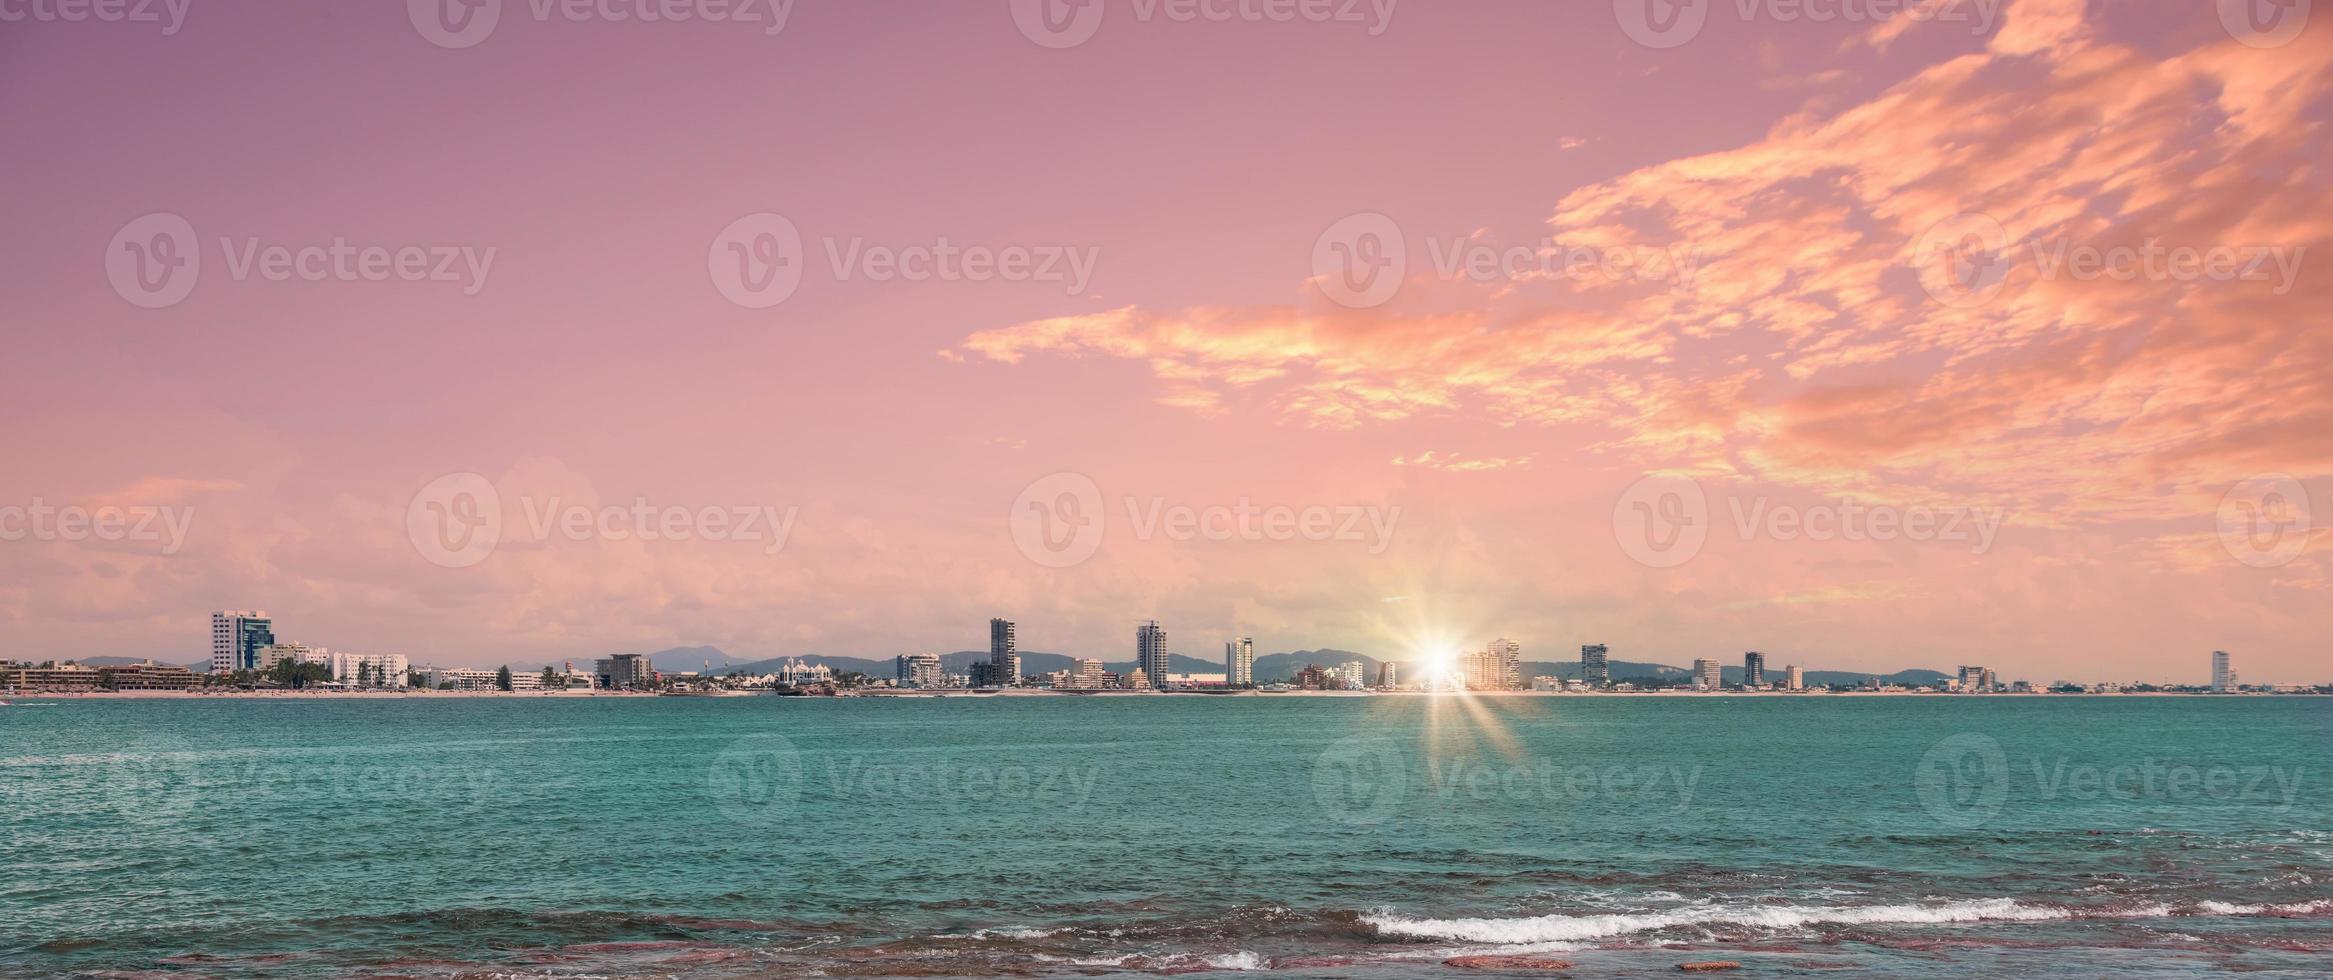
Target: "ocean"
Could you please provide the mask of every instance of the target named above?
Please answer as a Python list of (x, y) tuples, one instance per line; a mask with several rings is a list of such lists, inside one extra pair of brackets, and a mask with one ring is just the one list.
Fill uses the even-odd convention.
[(1282, 974), (1353, 978), (1486, 975), (1672, 975), (1685, 962), (1736, 961), (1747, 975), (2038, 976), (2325, 975), (2333, 960), (2333, 702), (2313, 697), (1667, 697), (417, 698), (24, 700), (0, 713), (0, 976), (1049, 976)]

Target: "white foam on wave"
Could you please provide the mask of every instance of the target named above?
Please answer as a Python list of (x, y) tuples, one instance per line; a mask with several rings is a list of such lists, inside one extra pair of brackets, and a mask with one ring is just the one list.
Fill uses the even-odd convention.
[(1205, 961), (1210, 968), (1221, 970), (1248, 971), (1256, 971), (1265, 969), (1267, 964), (1262, 956), (1250, 951), (1239, 951), (1234, 953), (1210, 956)]
[(1387, 935), (1505, 944), (1575, 943), (1688, 926), (1736, 925), (1785, 930), (1819, 924), (1912, 924), (1987, 921), (2029, 921), (2068, 918), (2075, 914), (2067, 910), (2025, 905), (2011, 899), (1977, 899), (1930, 905), (1897, 905), (1838, 907), (1755, 906), (1701, 907), (1648, 913), (1575, 916), (1555, 915), (1521, 918), (1412, 919), (1383, 912), (1362, 918)]
[(2333, 900), (2279, 904), (2247, 904), (2227, 903), (2207, 900), (2195, 903), (2195, 907), (2209, 914), (2232, 916), (2287, 915), (2309, 915), (2333, 912)]

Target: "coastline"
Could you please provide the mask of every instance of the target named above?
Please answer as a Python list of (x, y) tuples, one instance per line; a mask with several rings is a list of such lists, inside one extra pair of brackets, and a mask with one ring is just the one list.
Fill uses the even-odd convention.
[[(1417, 691), (1171, 691), (1014, 689), (995, 691), (948, 690), (944, 691), (881, 690), (837, 695), (831, 697), (912, 700), (952, 699), (957, 700), (1053, 698), (1331, 698), (1446, 697), (1558, 699), (1626, 698), (1748, 698), (1782, 700), (1841, 698), (1937, 698), (1963, 701), (2104, 698), (2332, 698), (2322, 693), (2224, 694), (2207, 692), (2027, 693), (1966, 694), (1925, 691), (1773, 692), (1713, 691), (1552, 692), (1548, 691), (1433, 692)], [(770, 691), (741, 691), (668, 695), (657, 692), (629, 691), (456, 691), (385, 690), (345, 691), (150, 691), (0, 692), (0, 699), (86, 700), (338, 700), (415, 700), (497, 698), (583, 699), (594, 698), (640, 699), (666, 697), (722, 698), (741, 697), (782, 697)]]

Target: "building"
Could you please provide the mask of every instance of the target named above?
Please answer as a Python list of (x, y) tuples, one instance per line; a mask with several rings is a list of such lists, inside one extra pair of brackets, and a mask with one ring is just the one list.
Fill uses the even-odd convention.
[(1226, 645), (1226, 680), (1231, 686), (1240, 687), (1253, 685), (1254, 643), (1252, 637), (1240, 637)]
[(173, 665), (160, 665), (149, 659), (135, 665), (99, 668), (100, 685), (108, 690), (123, 691), (154, 690), (190, 690), (200, 685), (200, 678), (185, 667)]
[(1386, 690), (1392, 690), (1398, 688), (1398, 680), (1396, 666), (1392, 661), (1386, 661), (1381, 664), (1376, 686)]
[(1805, 690), (1804, 672), (1800, 666), (1794, 664), (1785, 667), (1785, 679), (1784, 683), (1785, 689), (1792, 691), (1801, 691)]
[(275, 643), (271, 619), (264, 611), (219, 611), (212, 614), (211, 673), (222, 676), (239, 671), (256, 671), (262, 669), (259, 665), (259, 651)]
[(596, 661), (596, 674), (598, 686), (603, 689), (647, 689), (655, 686), (655, 673), (647, 656), (639, 654), (619, 654)]
[(1325, 690), (1332, 689), (1335, 683), (1333, 673), (1326, 668), (1316, 664), (1308, 664), (1296, 673), (1295, 682), (1297, 687), (1304, 690)]
[(51, 660), (45, 665), (13, 664), (0, 667), (0, 689), (19, 691), (66, 692), (97, 690), (104, 679), (99, 669), (70, 662), (60, 663)]
[(1588, 686), (1600, 688), (1610, 685), (1610, 671), (1608, 657), (1608, 647), (1602, 643), (1581, 646), (1580, 669), (1580, 677)]
[(1534, 692), (1561, 692), (1566, 688), (1559, 678), (1548, 676), (1534, 676), (1530, 683), (1530, 690)]
[(1957, 680), (1957, 689), (1962, 693), (1978, 693), (1988, 691), (1985, 682), (1986, 676), (1989, 672), (1984, 667), (1963, 665), (1959, 669)]
[(1492, 656), (1493, 682), (1498, 690), (1516, 690), (1521, 688), (1523, 683), (1520, 668), (1520, 643), (1502, 638), (1493, 640), (1486, 651)]
[(904, 688), (937, 688), (942, 686), (944, 676), (941, 659), (936, 653), (916, 653), (899, 656), (895, 662), (895, 680), (898, 686)]
[(431, 668), (424, 673), (429, 688), (441, 690), (470, 691), (498, 690), (497, 671), (472, 668)]
[(1765, 659), (1763, 653), (1752, 651), (1744, 654), (1744, 687), (1750, 689), (1760, 689), (1765, 687)]
[(327, 665), (332, 652), (326, 648), (310, 646), (306, 644), (290, 642), (272, 643), (259, 649), (254, 658), (254, 666), (246, 669), (264, 672), (274, 669), (277, 665), (286, 661), (306, 664)]
[(1137, 669), (1147, 681), (1162, 681), (1172, 673), (1166, 633), (1158, 621), (1150, 620), (1137, 625)]
[(1022, 671), (1021, 658), (1017, 651), (1015, 624), (1011, 621), (993, 617), (990, 623), (990, 678), (996, 687), (1012, 687), (1021, 685)]
[(1182, 673), (1167, 675), (1165, 686), (1176, 688), (1222, 688), (1226, 686), (1226, 675), (1219, 673)]
[(322, 662), (330, 669), (334, 681), (347, 685), (369, 687), (406, 687), (410, 666), (408, 658), (401, 654), (360, 654), (340, 652), (331, 652), (326, 654)]
[(2225, 651), (2214, 651), (2211, 658), (2212, 679), (2210, 688), (2217, 693), (2235, 693), (2239, 687), (2239, 681), (2237, 673), (2233, 667), (2231, 654)]
[(1357, 659), (1341, 663), (1333, 672), (1343, 688), (1350, 690), (1359, 690), (1367, 687), (1366, 665)]
[(1707, 659), (1695, 659), (1693, 669), (1693, 683), (1696, 690), (1707, 691), (1715, 691), (1722, 689), (1722, 668), (1718, 661)]
[(1499, 669), (1496, 655), (1488, 651), (1460, 654), (1457, 663), (1459, 679), (1465, 690), (1491, 690), (1496, 686)]
[(1066, 677), (1062, 686), (1074, 689), (1093, 690), (1104, 688), (1109, 684), (1109, 679), (1103, 668), (1102, 660), (1093, 658), (1074, 658), (1072, 668), (1066, 672)]

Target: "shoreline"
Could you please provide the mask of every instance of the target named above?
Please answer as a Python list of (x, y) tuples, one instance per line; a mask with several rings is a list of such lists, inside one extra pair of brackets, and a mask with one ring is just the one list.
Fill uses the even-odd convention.
[(329, 691), (156, 691), (0, 692), (0, 699), (83, 700), (337, 700), (409, 700), (507, 698), (575, 699), (718, 698), (763, 697), (782, 700), (848, 698), (903, 700), (958, 700), (1059, 698), (1197, 697), (1202, 698), (1282, 698), (1470, 697), (1483, 698), (1750, 698), (1788, 700), (1834, 698), (1938, 698), (1958, 700), (2010, 700), (2084, 698), (2191, 698), (2236, 699), (2333, 697), (2322, 693), (2259, 693), (2165, 692), (1974, 694), (1909, 691), (1783, 692), (1716, 691), (1553, 692), (1549, 691), (1436, 692), (1412, 691), (1242, 691), (1238, 692), (1020, 689), (988, 692), (964, 690), (932, 691), (875, 691), (842, 695), (783, 696), (765, 690), (672, 695), (634, 691), (425, 691), (413, 690)]

